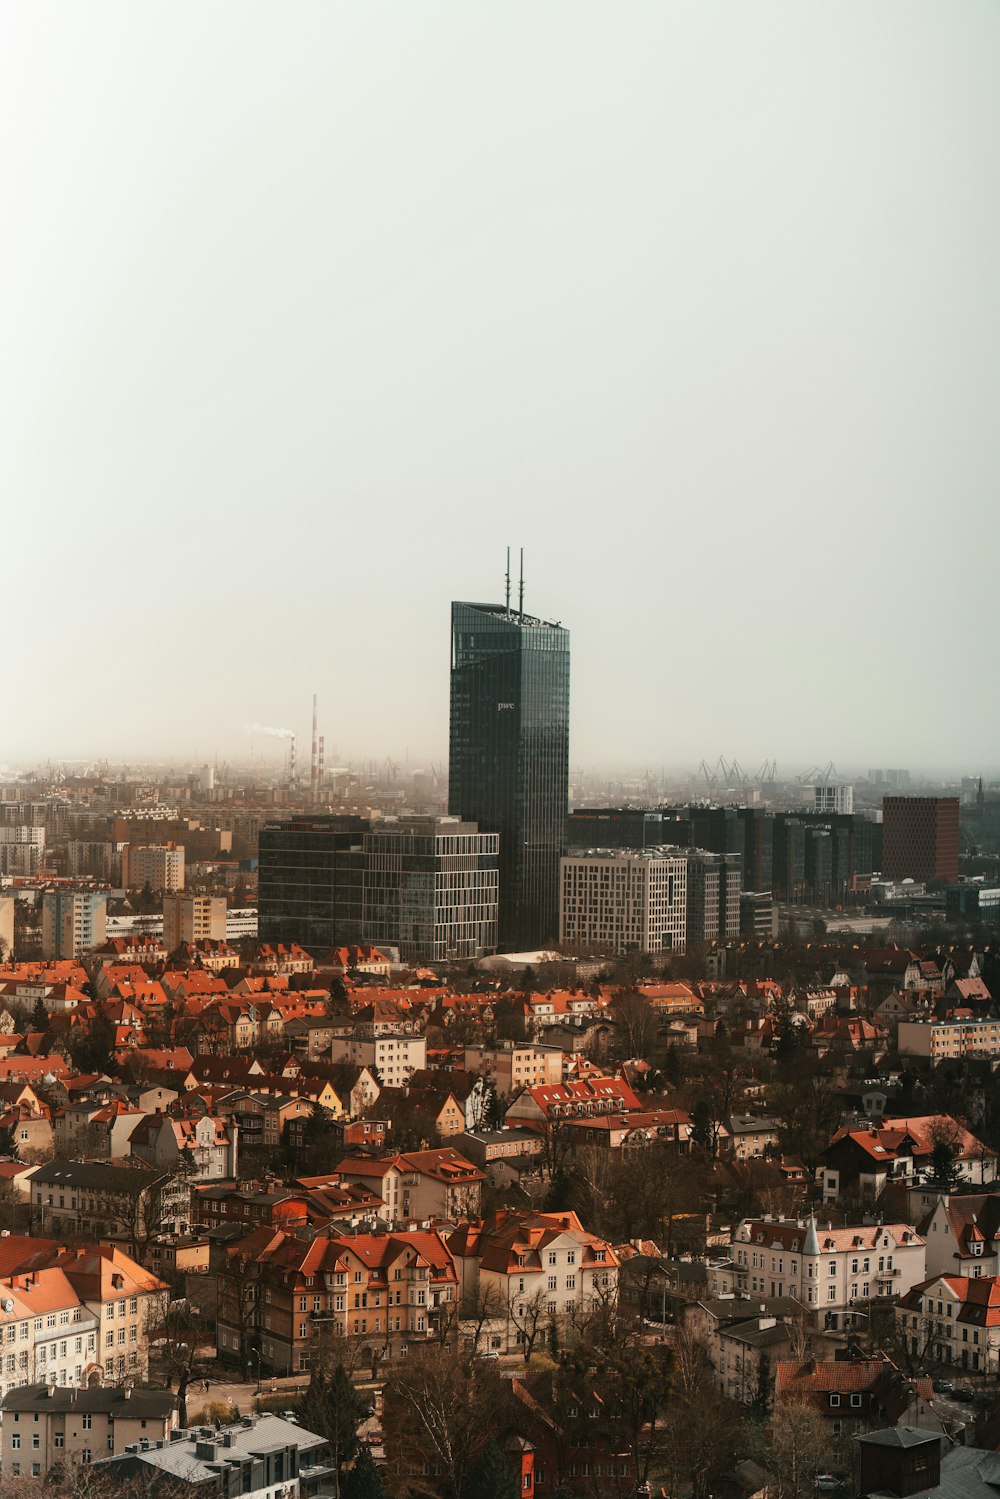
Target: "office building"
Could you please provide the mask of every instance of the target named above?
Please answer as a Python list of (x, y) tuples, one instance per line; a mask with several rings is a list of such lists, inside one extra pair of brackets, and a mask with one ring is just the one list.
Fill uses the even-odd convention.
[(312, 950), (362, 943), (364, 838), (371, 825), (368, 819), (352, 816), (307, 814), (265, 824), (259, 833), (258, 887), (258, 928), (261, 941), (270, 943), (295, 941)]
[(58, 890), (44, 893), (42, 910), (42, 956), (51, 959), (75, 959), (87, 950), (103, 944), (106, 939), (107, 902), (104, 893), (86, 891)]
[(796, 901), (803, 898), (805, 886), (805, 834), (804, 825), (800, 818), (777, 814), (774, 820), (773, 845), (773, 892), (781, 899)]
[(193, 943), (206, 940), (221, 942), (226, 941), (226, 898), (186, 893), (173, 893), (165, 896), (163, 903), (163, 942), (168, 955), (183, 943)]
[(837, 785), (825, 783), (815, 785), (811, 788), (813, 804), (811, 810), (817, 813), (824, 814), (833, 813), (850, 814), (854, 811), (853, 785)]
[(742, 936), (755, 940), (766, 941), (776, 937), (778, 933), (777, 910), (771, 891), (743, 891), (740, 896), (740, 931)]
[(499, 872), (499, 835), (480, 833), (476, 825), (451, 817), (415, 817), (377, 820), (363, 839), (363, 942), (377, 947), (396, 946), (403, 961), (439, 961), (473, 959), (496, 952)]
[(684, 950), (687, 938), (687, 855), (682, 849), (666, 848), (646, 851), (599, 850), (569, 855), (561, 860), (560, 942), (583, 951), (626, 953), (631, 950), (654, 953)]
[(127, 856), (123, 861), (123, 879), (127, 868), (126, 887), (141, 889), (148, 885), (151, 890), (169, 893), (183, 890), (185, 885), (185, 851), (183, 846), (171, 842), (161, 845), (129, 845)]
[(742, 885), (742, 857), (738, 854), (720, 854), (693, 848), (687, 855), (687, 943), (727, 940), (738, 936), (740, 931), (740, 901)]
[(759, 807), (740, 807), (736, 812), (743, 829), (743, 883), (756, 890), (770, 890), (773, 882), (773, 857), (774, 819), (772, 814)]
[(883, 799), (883, 874), (891, 878), (910, 878), (916, 881), (956, 883), (959, 870), (959, 799), (955, 797), (920, 797), (888, 796)]
[(504, 606), (456, 602), (452, 604), (449, 799), (449, 813), (477, 824), (481, 832), (499, 834), (499, 945), (502, 950), (521, 950), (538, 946), (556, 935), (559, 921), (560, 861), (566, 835), (568, 777), (570, 633), (561, 627)]
[(660, 809), (625, 807), (575, 808), (568, 818), (567, 829), (567, 850), (602, 848), (643, 850), (648, 847), (658, 847), (672, 840), (663, 836), (664, 815)]
[(500, 839), (454, 817), (412, 817), (369, 820), (353, 817), (308, 815), (265, 826), (260, 835), (258, 875), (259, 935), (264, 942), (297, 942), (316, 951), (351, 944), (397, 948), (403, 960), (421, 962), (473, 959), (496, 951)]

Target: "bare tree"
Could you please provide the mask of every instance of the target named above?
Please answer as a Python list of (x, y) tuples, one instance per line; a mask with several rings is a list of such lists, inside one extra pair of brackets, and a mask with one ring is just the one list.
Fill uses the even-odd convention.
[(471, 1332), (471, 1347), (474, 1352), (478, 1350), (481, 1337), (490, 1323), (506, 1321), (506, 1302), (497, 1282), (480, 1280), (476, 1290), (468, 1295), (461, 1304), (460, 1314), (467, 1341)]
[(492, 1364), (454, 1347), (447, 1349), (414, 1347), (404, 1362), (391, 1375), (385, 1387), (385, 1423), (402, 1490), (421, 1499), (437, 1499), (442, 1494), (465, 1495), (474, 1462), (495, 1431), (504, 1429), (509, 1392)]
[(808, 1403), (796, 1401), (784, 1401), (776, 1408), (771, 1425), (771, 1436), (766, 1463), (769, 1476), (768, 1492), (775, 1499), (813, 1499), (816, 1475), (827, 1467), (833, 1456), (833, 1444), (825, 1419)]
[(535, 1292), (521, 1292), (512, 1289), (509, 1294), (507, 1308), (508, 1318), (519, 1334), (519, 1345), (523, 1347), (526, 1364), (530, 1363), (538, 1338), (549, 1320), (548, 1298), (544, 1289), (540, 1287)]

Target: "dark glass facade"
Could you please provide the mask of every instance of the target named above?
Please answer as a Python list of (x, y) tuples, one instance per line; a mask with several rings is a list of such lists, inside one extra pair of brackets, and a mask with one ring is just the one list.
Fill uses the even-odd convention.
[(265, 942), (296, 941), (310, 949), (363, 942), (363, 884), (365, 861), (363, 840), (371, 825), (367, 819), (345, 816), (304, 816), (264, 825), (259, 836), (258, 893), (260, 939)]
[(500, 834), (499, 943), (501, 950), (524, 950), (558, 937), (560, 859), (565, 847), (568, 789), (570, 633), (562, 627), (492, 605), (457, 602), (452, 604), (449, 812), (478, 824), (481, 831)]

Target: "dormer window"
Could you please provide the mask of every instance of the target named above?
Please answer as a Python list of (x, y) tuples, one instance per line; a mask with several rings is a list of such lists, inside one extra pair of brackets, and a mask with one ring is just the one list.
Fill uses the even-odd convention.
[(983, 1251), (983, 1246), (981, 1242), (975, 1242), (972, 1247), (972, 1253), (976, 1256), (981, 1256)]
[(841, 1397), (839, 1393), (831, 1393), (829, 1399), (830, 1407), (839, 1407), (841, 1402)]

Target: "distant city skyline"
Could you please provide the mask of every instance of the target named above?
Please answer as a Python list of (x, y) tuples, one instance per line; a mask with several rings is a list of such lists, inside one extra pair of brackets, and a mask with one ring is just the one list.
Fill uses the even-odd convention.
[(0, 192), (5, 210), (0, 245), (0, 475), (6, 556), (0, 762), (32, 756), (246, 755), (253, 721), (308, 730), (311, 693), (319, 693), (329, 757), (446, 756), (448, 713), (447, 615), (451, 598), (501, 598), (506, 545), (526, 547), (526, 607), (574, 628), (570, 765), (692, 766), (723, 753), (745, 763), (964, 766), (990, 774), (1000, 752), (1000, 702), (990, 686), (990, 607), (1000, 535), (1000, 454), (992, 432), (1000, 399), (1000, 89), (1000, 6), (854, 0), (823, 6), (764, 0), (751, 7), (560, 0), (528, 12), (434, 0), (423, 6), (236, 3), (38, 5), (10, 0), (0, 15)]

